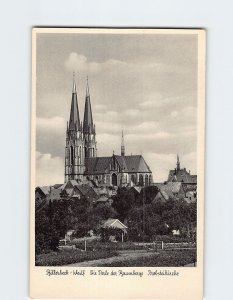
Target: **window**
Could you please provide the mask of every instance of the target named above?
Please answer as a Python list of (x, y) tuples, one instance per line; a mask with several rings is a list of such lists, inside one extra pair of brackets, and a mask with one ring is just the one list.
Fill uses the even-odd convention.
[(117, 176), (114, 172), (112, 175), (112, 184), (113, 186), (117, 186)]
[(135, 175), (131, 175), (131, 181), (135, 184), (136, 184), (136, 180)]
[(74, 163), (74, 150), (72, 145), (70, 148), (71, 152), (70, 150), (71, 159), (70, 157), (71, 161), (71, 165), (75, 164)]
[(143, 175), (141, 173), (139, 176), (139, 185), (142, 186), (143, 186)]

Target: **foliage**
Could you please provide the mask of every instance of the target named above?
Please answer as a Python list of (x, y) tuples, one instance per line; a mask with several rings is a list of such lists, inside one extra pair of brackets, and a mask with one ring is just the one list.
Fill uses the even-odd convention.
[(118, 218), (128, 227), (127, 234), (124, 238), (125, 241), (144, 242), (149, 242), (159, 240), (162, 235), (165, 242), (166, 240), (165, 235), (169, 240), (176, 237), (172, 237), (172, 230), (175, 229), (181, 231), (181, 237), (177, 237), (178, 238), (195, 241), (196, 237), (195, 229), (196, 225), (197, 211), (196, 203), (188, 203), (183, 200), (170, 199), (167, 201), (155, 200), (158, 191), (157, 187), (143, 187), (140, 193), (128, 188), (124, 187), (119, 188), (115, 197), (114, 195), (112, 206), (101, 203), (94, 205), (84, 197), (74, 200), (70, 198), (66, 191), (62, 191), (60, 200), (51, 201), (41, 207), (36, 207), (35, 226), (35, 236), (36, 254), (48, 252), (52, 250), (57, 252), (59, 240), (64, 238), (67, 231), (71, 229), (74, 230), (73, 237), (80, 238), (87, 236), (90, 230), (93, 230), (95, 234), (100, 234), (103, 241), (108, 241), (110, 235), (117, 235), (119, 240), (121, 240), (120, 234), (111, 229), (101, 229), (101, 225), (103, 221), (109, 218)]
[(151, 255), (138, 258), (131, 258), (131, 259), (114, 262), (106, 263), (99, 265), (97, 263), (96, 267), (100, 266), (103, 267), (177, 267), (196, 262), (196, 250), (192, 250), (188, 249), (190, 250), (174, 250), (160, 251), (157, 253), (152, 253)]
[(54, 252), (40, 254), (36, 256), (36, 263), (35, 261), (36, 266), (60, 266), (65, 265), (82, 262), (85, 261), (101, 259), (112, 257), (117, 255), (117, 253), (113, 251), (109, 251), (87, 252), (81, 252), (77, 250), (66, 250), (62, 251)]
[(157, 235), (172, 235), (172, 229), (180, 230), (183, 238), (185, 237), (195, 239), (195, 234), (193, 230), (196, 225), (196, 203), (188, 203), (182, 199), (177, 200), (172, 198), (167, 201), (155, 200), (155, 196), (157, 195), (158, 191), (157, 187), (150, 187), (142, 188), (140, 194), (134, 193), (130, 190), (125, 188), (120, 188), (118, 193), (113, 202), (113, 206), (117, 212), (117, 217), (127, 224), (128, 228), (128, 239), (135, 241), (150, 241), (155, 239)]

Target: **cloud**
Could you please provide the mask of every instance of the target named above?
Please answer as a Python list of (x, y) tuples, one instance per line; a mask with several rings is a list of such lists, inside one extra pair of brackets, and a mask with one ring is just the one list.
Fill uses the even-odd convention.
[(108, 70), (114, 68), (124, 67), (128, 64), (127, 63), (114, 59), (110, 59), (104, 62), (100, 63), (92, 61), (88, 61), (87, 57), (78, 53), (74, 52), (72, 52), (67, 59), (66, 58), (65, 65), (66, 69), (70, 71), (83, 72), (89, 72), (96, 73), (102, 70)]
[(64, 131), (66, 127), (66, 122), (64, 118), (56, 116), (57, 117), (47, 118), (42, 118), (38, 117), (36, 121), (36, 125), (39, 130), (44, 131), (53, 131), (64, 132)]
[(51, 153), (41, 154), (41, 153), (37, 151), (36, 154), (36, 186), (52, 185), (56, 183), (63, 183), (64, 181), (64, 162), (62, 158), (58, 157), (52, 157)]
[[(79, 112), (82, 121), (85, 101), (86, 79), (88, 74), (90, 88), (93, 116), (93, 120), (96, 125), (98, 154), (100, 156), (111, 155), (113, 150), (120, 154), (121, 130), (124, 129), (126, 149), (126, 153), (130, 153), (148, 155), (147, 162), (155, 171), (156, 176), (164, 180), (167, 176), (167, 168), (172, 167), (176, 152), (180, 154), (188, 168), (194, 169), (196, 162), (196, 156), (191, 154), (196, 152), (197, 98), (197, 71), (196, 38), (187, 35), (183, 36), (165, 35), (129, 37), (121, 35), (98, 36), (92, 35), (72, 35), (64, 37), (60, 36), (52, 39), (41, 39), (40, 47), (38, 43), (37, 64), (37, 149), (39, 153), (51, 153), (51, 162), (54, 158), (63, 160), (64, 156), (66, 122), (69, 118), (72, 86), (72, 72), (76, 71)], [(64, 167), (62, 163), (57, 171), (63, 173)], [(61, 45), (57, 52), (57, 44)]]

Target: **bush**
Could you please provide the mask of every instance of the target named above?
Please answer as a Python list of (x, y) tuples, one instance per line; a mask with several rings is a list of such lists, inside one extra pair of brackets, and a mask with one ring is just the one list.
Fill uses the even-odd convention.
[(38, 266), (61, 266), (86, 261), (93, 260), (102, 259), (114, 256), (118, 255), (117, 254), (117, 253), (113, 251), (108, 251), (88, 252), (81, 252), (77, 250), (66, 250), (62, 251), (63, 250), (56, 252), (49, 252), (51, 253), (37, 255), (36, 258), (35, 265)]
[[(106, 267), (181, 267), (187, 264), (196, 262), (196, 250), (169, 250), (165, 251), (161, 251), (158, 253), (152, 254), (149, 256), (142, 257), (138, 258), (133, 258), (129, 260), (124, 260), (119, 262), (114, 262), (103, 264), (101, 264), (101, 266)], [(98, 266), (98, 262), (96, 266), (97, 268)]]

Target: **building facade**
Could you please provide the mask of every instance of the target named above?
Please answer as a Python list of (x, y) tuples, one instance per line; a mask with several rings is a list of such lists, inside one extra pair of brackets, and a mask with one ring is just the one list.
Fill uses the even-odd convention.
[(69, 180), (77, 180), (81, 182), (84, 180), (89, 179), (95, 180), (98, 185), (117, 186), (137, 185), (142, 186), (148, 186), (152, 184), (153, 180), (152, 172), (144, 159), (142, 155), (125, 155), (124, 135), (122, 130), (121, 154), (107, 157), (97, 157), (97, 151), (96, 130), (92, 115), (91, 100), (88, 81), (87, 81), (85, 103), (83, 123), (80, 121), (79, 114), (77, 91), (75, 81), (73, 78), (73, 86), (71, 103), (70, 116), (69, 122), (67, 122), (65, 155), (65, 183)]

